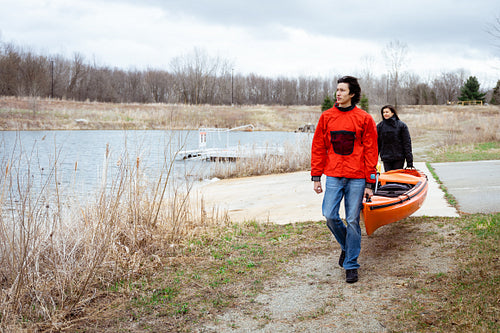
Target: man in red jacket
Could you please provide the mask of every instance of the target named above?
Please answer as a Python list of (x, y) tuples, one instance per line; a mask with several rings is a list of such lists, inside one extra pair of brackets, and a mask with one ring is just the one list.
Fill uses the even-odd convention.
[[(361, 89), (356, 78), (349, 76), (344, 76), (338, 80), (336, 95), (336, 103), (334, 107), (323, 112), (320, 118), (313, 138), (311, 154), (311, 175), (314, 182), (314, 191), (319, 194), (323, 192), (321, 184), (321, 175), (326, 174), (325, 192), (321, 211), (327, 220), (327, 225), (342, 248), (338, 264), (346, 270), (346, 282), (353, 283), (358, 281), (358, 270), (360, 266), (357, 261), (361, 248), (361, 231), (359, 222), (363, 196), (372, 197), (376, 176), (376, 167), (378, 160), (377, 137), (376, 125), (372, 116), (356, 106), (360, 99)], [(339, 209), (342, 198), (344, 199), (346, 218), (345, 225), (339, 215)]]

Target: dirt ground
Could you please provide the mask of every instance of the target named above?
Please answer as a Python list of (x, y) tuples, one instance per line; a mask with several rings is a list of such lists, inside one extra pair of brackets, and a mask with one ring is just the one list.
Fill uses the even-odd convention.
[[(201, 324), (197, 327), (196, 332), (387, 332), (403, 330), (395, 319), (395, 310), (400, 308), (402, 303), (407, 302), (407, 295), (417, 284), (430, 276), (448, 272), (453, 264), (451, 257), (460, 240), (452, 223), (421, 223), (419, 218), (411, 218), (402, 222), (394, 223), (379, 229), (369, 238), (363, 231), (362, 250), (360, 257), (359, 282), (349, 285), (345, 281), (345, 271), (338, 266), (339, 247), (332, 237), (331, 249), (303, 257), (288, 265), (286, 274), (265, 284), (264, 292), (254, 298), (253, 302), (242, 303), (218, 316), (217, 320)], [(432, 323), (433, 315), (429, 313), (422, 313), (426, 321)]]

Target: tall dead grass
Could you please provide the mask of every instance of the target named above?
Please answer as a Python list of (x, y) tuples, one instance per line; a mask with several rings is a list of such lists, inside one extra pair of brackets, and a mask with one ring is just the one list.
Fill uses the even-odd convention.
[(221, 162), (214, 165), (212, 176), (223, 179), (228, 178), (252, 176), (279, 173), (283, 173), (306, 170), (310, 168), (311, 149), (312, 135), (305, 136), (297, 143), (286, 142), (283, 147), (283, 154), (275, 154), (271, 148), (269, 154), (258, 155), (252, 158), (242, 158), (233, 163), (227, 163)]
[(400, 117), (409, 127), (413, 139), (425, 136), (437, 147), (475, 143), (484, 142), (500, 141), (500, 108), (497, 106), (407, 106), (400, 109)]
[(96, 315), (88, 311), (89, 305), (105, 296), (106, 289), (118, 283), (127, 281), (159, 265), (164, 265), (162, 258), (175, 255), (187, 239), (204, 232), (208, 232), (213, 226), (226, 223), (227, 216), (217, 211), (205, 211), (203, 203), (190, 203), (189, 194), (191, 187), (188, 183), (176, 184), (172, 179), (172, 157), (166, 157), (162, 170), (155, 180), (144, 177), (140, 159), (123, 154), (118, 172), (109, 174), (111, 151), (107, 148), (101, 188), (90, 196), (91, 200), (84, 204), (74, 198), (70, 200), (58, 186), (57, 153), (49, 171), (37, 169), (36, 150), (26, 151), (18, 145), (15, 150), (0, 163), (0, 202), (3, 211), (0, 217), (0, 330), (66, 330), (81, 321)]

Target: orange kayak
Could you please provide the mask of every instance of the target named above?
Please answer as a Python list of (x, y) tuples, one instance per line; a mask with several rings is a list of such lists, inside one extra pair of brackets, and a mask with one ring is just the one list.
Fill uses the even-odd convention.
[(377, 190), (369, 201), (364, 198), (362, 212), (367, 234), (370, 235), (377, 229), (382, 226), (404, 219), (412, 214), (421, 207), (426, 197), (428, 189), (428, 182), (427, 177), (422, 171), (411, 169), (400, 169), (393, 170), (380, 174), (378, 181), (379, 183)]

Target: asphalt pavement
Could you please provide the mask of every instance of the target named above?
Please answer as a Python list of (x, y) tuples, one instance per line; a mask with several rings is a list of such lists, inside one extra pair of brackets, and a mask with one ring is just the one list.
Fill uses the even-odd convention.
[[(198, 194), (203, 197), (206, 207), (215, 207), (227, 211), (230, 218), (236, 222), (242, 222), (246, 220), (284, 224), (295, 222), (318, 221), (324, 221), (321, 211), (323, 194), (318, 194), (313, 191), (313, 184), (310, 179), (310, 175), (308, 171), (290, 173), (230, 179), (215, 181), (200, 187)], [(412, 216), (439, 216), (458, 217), (459, 213), (455, 208), (449, 205), (442, 191), (423, 162), (414, 163), (416, 168), (423, 171), (428, 176), (429, 186), (427, 197), (420, 209), (415, 212)], [(340, 215), (344, 217), (343, 205), (341, 205)], [(323, 183), (326, 177), (322, 177)]]
[(431, 164), (440, 180), (442, 181), (448, 192), (456, 198), (460, 211), (466, 213), (491, 213), (500, 212), (500, 160), (493, 160), (489, 161), (452, 162), (442, 163), (433, 163)]

